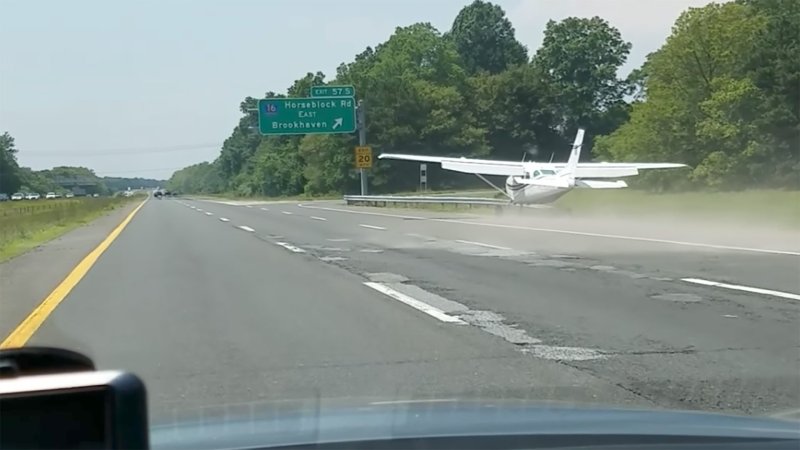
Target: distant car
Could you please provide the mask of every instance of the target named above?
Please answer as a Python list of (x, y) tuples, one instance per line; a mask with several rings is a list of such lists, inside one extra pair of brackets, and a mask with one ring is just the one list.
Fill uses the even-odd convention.
[(73, 198), (75, 196), (74, 193), (69, 192), (71, 193), (65, 193), (65, 198)]
[(55, 192), (49, 192), (45, 194), (45, 199), (53, 199), (57, 198)]
[(9, 198), (8, 194), (4, 193), (0, 193), (0, 201), (8, 201), (9, 199)]
[(37, 200), (41, 197), (39, 193), (29, 193), (24, 197), (28, 200)]
[(11, 199), (13, 201), (20, 201), (25, 199), (25, 195), (23, 193), (19, 192), (12, 194)]
[(91, 195), (93, 196), (92, 197), (96, 198), (99, 197), (99, 194), (95, 193)]

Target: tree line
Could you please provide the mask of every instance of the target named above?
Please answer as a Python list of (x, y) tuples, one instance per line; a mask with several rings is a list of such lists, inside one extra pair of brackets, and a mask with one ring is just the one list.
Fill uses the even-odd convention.
[[(676, 19), (671, 34), (659, 49), (650, 54), (642, 65), (623, 78), (617, 75), (632, 47), (614, 26), (600, 17), (548, 21), (541, 47), (532, 52), (515, 39), (513, 26), (500, 6), (478, 0), (460, 10), (449, 29), (443, 32), (424, 22), (397, 28), (387, 41), (368, 48), (337, 68), (333, 76), (310, 71), (282, 92), (270, 90), (260, 97), (308, 97), (311, 85), (352, 84), (367, 107), (367, 139), (375, 155), (384, 152), (412, 153), (514, 160), (566, 160), (570, 142), (579, 126), (588, 129), (582, 158), (590, 160), (683, 162), (690, 169), (648, 173), (633, 180), (634, 185), (657, 190), (800, 187), (800, 47), (800, 3), (795, 0), (742, 0), (687, 9)], [(271, 196), (359, 192), (359, 182), (352, 155), (358, 139), (353, 135), (262, 136), (257, 132), (256, 97), (247, 97), (239, 103), (241, 117), (215, 160), (190, 166), (173, 173), (167, 186), (186, 193), (224, 193)], [(371, 193), (415, 190), (418, 182), (418, 164), (378, 160), (369, 172)], [(456, 188), (474, 184), (476, 178), (428, 166), (430, 188)]]
[(142, 188), (154, 188), (164, 184), (164, 181), (140, 178), (98, 177), (93, 170), (83, 167), (60, 166), (38, 171), (19, 166), (17, 159), (18, 150), (14, 138), (6, 131), (0, 137), (0, 193), (10, 194), (17, 192), (34, 192), (38, 193), (55, 192), (59, 193), (70, 191), (76, 181), (89, 194), (105, 195), (124, 190)]

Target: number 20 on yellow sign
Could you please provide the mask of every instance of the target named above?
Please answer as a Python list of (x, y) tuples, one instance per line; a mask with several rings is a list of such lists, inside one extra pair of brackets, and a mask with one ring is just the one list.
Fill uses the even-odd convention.
[(355, 167), (360, 169), (363, 168), (371, 168), (373, 163), (372, 152), (371, 147), (367, 146), (359, 146), (355, 148)]

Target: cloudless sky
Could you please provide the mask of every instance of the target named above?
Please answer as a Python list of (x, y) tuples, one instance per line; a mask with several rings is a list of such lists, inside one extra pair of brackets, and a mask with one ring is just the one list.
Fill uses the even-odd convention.
[[(19, 164), (41, 170), (59, 165), (85, 166), (107, 176), (168, 178), (174, 170), (197, 162), (213, 160), (240, 117), (238, 105), (247, 96), (261, 97), (267, 91), (285, 92), (294, 80), (319, 69), (332, 79), (339, 63), (349, 62), (366, 47), (384, 42), (397, 27), (427, 21), (443, 32), (448, 30), (458, 11), (472, 0), (225, 0), (0, 0), (0, 133), (7, 131), (16, 139)], [(689, 6), (701, 6), (710, 2), (699, 0), (498, 0), (516, 29), (516, 36), (533, 54), (540, 45), (547, 20), (600, 15), (621, 31), (623, 38), (634, 45), (628, 62), (620, 71), (621, 77), (642, 64), (647, 54), (661, 47), (678, 15)]]

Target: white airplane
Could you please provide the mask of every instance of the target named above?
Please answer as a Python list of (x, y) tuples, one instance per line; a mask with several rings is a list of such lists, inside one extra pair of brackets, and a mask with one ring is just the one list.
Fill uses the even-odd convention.
[[(644, 169), (661, 169), (687, 167), (685, 164), (669, 163), (578, 163), (585, 130), (578, 129), (569, 159), (566, 163), (523, 162), (474, 159), (402, 154), (381, 154), (378, 159), (392, 159), (436, 163), (440, 163), (442, 169), (474, 174), (491, 186), (508, 197), (512, 204), (538, 204), (551, 203), (575, 188), (608, 189), (626, 188), (627, 184), (621, 180), (602, 180), (634, 176)], [(486, 179), (484, 175), (507, 176), (505, 191)]]

